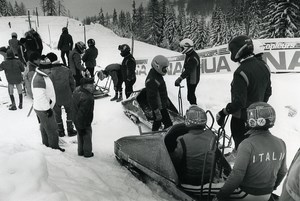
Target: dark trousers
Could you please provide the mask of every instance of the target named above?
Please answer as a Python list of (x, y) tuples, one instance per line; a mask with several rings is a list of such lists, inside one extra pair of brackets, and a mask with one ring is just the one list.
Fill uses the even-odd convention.
[(191, 105), (194, 104), (196, 105), (197, 104), (197, 100), (196, 97), (195, 92), (197, 85), (198, 84), (187, 84), (187, 99)]
[(241, 142), (249, 136), (247, 136), (243, 135), (249, 130), (246, 127), (245, 122), (244, 120), (237, 118), (233, 116), (232, 115), (230, 127), (231, 127), (231, 134), (233, 138), (235, 145), (235, 147), (236, 151), (238, 147)]
[[(164, 129), (165, 129), (173, 125), (172, 121), (171, 120), (170, 116), (167, 109), (166, 108), (159, 110), (161, 111), (162, 119), (161, 121), (154, 121), (152, 127), (152, 131), (158, 131), (161, 125), (162, 122), (164, 125)], [(154, 112), (153, 111), (153, 115), (156, 119)]]
[(125, 84), (125, 93), (127, 99), (131, 94), (133, 91), (133, 85), (135, 84), (136, 80), (137, 79), (132, 79), (134, 80), (128, 81), (126, 79)]
[(88, 67), (87, 69), (89, 72), (92, 78), (93, 76), (94, 78), (94, 71), (95, 67)]
[[(63, 64), (67, 67), (68, 67), (69, 61), (69, 50), (67, 51), (61, 51), (61, 58), (63, 62)], [(65, 54), (67, 56), (68, 64), (67, 63), (65, 58)]]
[(78, 155), (83, 156), (81, 155), (87, 156), (87, 157), (92, 155), (92, 127), (90, 126), (83, 129), (76, 128), (78, 133), (77, 135), (78, 145)]
[[(62, 117), (62, 105), (55, 104), (54, 108), (53, 109), (55, 113), (55, 117), (58, 124), (59, 123), (63, 122)], [(72, 117), (71, 111), (72, 113), (71, 106), (71, 101), (70, 104), (65, 104), (63, 105), (66, 113), (66, 120), (73, 120), (71, 119)]]
[(46, 111), (39, 111), (35, 110), (36, 113), (38, 117), (40, 124), (40, 128), (42, 140), (42, 142), (45, 146), (50, 147), (54, 149), (58, 149), (59, 148), (58, 141), (59, 141), (58, 134), (57, 130), (58, 130), (57, 124), (55, 118), (53, 114), (50, 118), (47, 114)]
[(76, 75), (73, 75), (73, 76), (75, 80), (76, 87), (79, 86), (80, 86), (80, 81), (83, 77), (81, 73), (82, 72), (77, 69), (76, 70)]

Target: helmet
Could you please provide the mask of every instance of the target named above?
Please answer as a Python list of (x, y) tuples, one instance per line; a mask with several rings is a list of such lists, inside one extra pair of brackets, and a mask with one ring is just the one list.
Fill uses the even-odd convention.
[(76, 43), (75, 46), (79, 52), (79, 53), (83, 53), (86, 48), (86, 45), (81, 41), (80, 41)]
[(263, 54), (264, 52), (264, 46), (262, 42), (261, 44), (261, 42), (257, 40), (253, 40), (252, 43), (253, 41), (253, 53), (254, 55)]
[(247, 109), (247, 123), (248, 127), (256, 129), (267, 129), (273, 127), (275, 122), (276, 116), (275, 111), (273, 107), (267, 103), (263, 102), (258, 102), (251, 104)]
[(121, 52), (121, 54), (120, 52), (121, 56), (123, 56), (123, 57), (128, 55), (129, 53), (130, 55), (130, 48), (127, 44), (123, 44), (118, 46), (118, 50), (122, 51)]
[(11, 37), (16, 37), (17, 39), (17, 33), (16, 32), (12, 32), (11, 35)]
[(47, 54), (46, 57), (52, 62), (59, 60), (58, 59), (57, 55), (55, 53), (51, 52)]
[(191, 39), (185, 38), (187, 39), (183, 39), (180, 43), (181, 51), (182, 54), (186, 54), (188, 52), (193, 49), (194, 45), (193, 41)]
[(205, 112), (205, 111), (196, 105), (191, 105), (187, 111), (186, 110), (185, 119), (185, 125), (190, 128), (204, 128), (206, 126), (207, 120), (207, 116)]
[(62, 32), (67, 32), (68, 30), (68, 28), (67, 27), (63, 27), (62, 30)]
[(97, 74), (98, 77), (101, 81), (104, 80), (107, 76), (104, 72), (103, 70), (100, 70)]
[(93, 39), (88, 39), (87, 43), (89, 47), (90, 46), (95, 46), (95, 40)]
[(253, 54), (253, 43), (251, 39), (247, 36), (243, 35), (235, 37), (229, 42), (228, 48), (231, 53), (231, 60), (235, 62), (239, 62), (241, 59), (245, 58), (250, 55)]
[(161, 55), (158, 55), (154, 57), (151, 63), (152, 68), (154, 68), (159, 74), (164, 75), (167, 73), (167, 67), (169, 66), (169, 62), (167, 58), (166, 57)]

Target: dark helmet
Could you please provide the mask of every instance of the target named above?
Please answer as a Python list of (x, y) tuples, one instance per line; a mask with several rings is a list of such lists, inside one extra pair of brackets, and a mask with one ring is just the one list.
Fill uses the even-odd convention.
[(75, 45), (75, 49), (76, 47), (79, 52), (80, 53), (82, 54), (86, 48), (86, 45), (81, 41), (77, 42)]
[(46, 56), (51, 62), (51, 63), (58, 60), (58, 58), (56, 54), (52, 52), (48, 53)]
[(241, 59), (245, 58), (250, 55), (253, 54), (253, 43), (251, 39), (247, 36), (243, 35), (235, 37), (229, 42), (228, 48), (231, 53), (231, 60), (235, 62), (239, 62)]
[(67, 27), (63, 27), (62, 30), (62, 32), (68, 32), (68, 28)]
[(88, 39), (87, 43), (89, 47), (91, 46), (95, 46), (95, 40), (93, 39)]
[(127, 44), (123, 44), (118, 46), (118, 50), (122, 51), (121, 52), (120, 55), (123, 56), (123, 57), (128, 55), (129, 53), (130, 55), (130, 48)]
[(164, 75), (167, 73), (167, 69), (169, 65), (169, 61), (168, 60), (165, 56), (159, 55), (158, 55), (154, 57), (151, 63), (152, 68), (154, 68), (159, 74)]
[(273, 107), (267, 103), (263, 102), (258, 102), (251, 104), (247, 109), (247, 126), (254, 129), (267, 129), (273, 127), (275, 122), (276, 116), (276, 115), (275, 111)]
[(18, 36), (16, 32), (12, 32), (11, 35), (11, 37), (13, 37), (17, 38)]
[(207, 121), (207, 116), (204, 110), (196, 105), (191, 105), (187, 111), (186, 110), (185, 119), (185, 125), (189, 128), (205, 128)]

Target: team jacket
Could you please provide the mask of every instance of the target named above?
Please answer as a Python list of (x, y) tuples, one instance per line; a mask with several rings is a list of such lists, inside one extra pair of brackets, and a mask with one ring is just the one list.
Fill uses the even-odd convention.
[(88, 68), (94, 68), (96, 65), (96, 59), (98, 55), (98, 49), (96, 47), (92, 46), (87, 49), (82, 57), (82, 61), (85, 62), (85, 66)]
[(49, 76), (52, 80), (56, 95), (56, 104), (61, 105), (59, 106), (65, 105), (69, 105), (71, 104), (72, 92), (74, 91), (75, 87), (75, 81), (70, 70), (68, 68), (57, 62), (54, 62), (52, 66), (50, 75)]
[(283, 185), (282, 192), (279, 200), (282, 201), (296, 201), (300, 200), (300, 185), (299, 187), (300, 181), (300, 149), (299, 149), (294, 158), (291, 164), (289, 169), (288, 174), (285, 181)]
[(82, 64), (81, 60), (81, 56), (79, 52), (78, 52), (75, 47), (69, 54), (69, 61), (70, 69), (73, 75), (74, 76), (81, 71), (83, 71), (85, 69)]
[(271, 85), (270, 72), (268, 68), (264, 62), (254, 57), (251, 57), (241, 62), (241, 64), (235, 71), (233, 76), (233, 80), (231, 84), (231, 102), (226, 107), (227, 113), (231, 114), (237, 118), (246, 119), (246, 108), (251, 104), (255, 102), (262, 101), (267, 102), (272, 93), (271, 89)]
[(136, 73), (135, 75), (136, 66), (136, 62), (133, 56), (131, 55), (133, 54), (127, 54), (129, 55), (125, 56), (122, 62), (122, 70), (123, 80), (126, 81), (130, 81), (136, 79)]
[(284, 177), (287, 171), (286, 162), (286, 146), (283, 140), (274, 136), (267, 130), (251, 130), (247, 133), (250, 137), (242, 141), (238, 148), (236, 160), (233, 168), (226, 182), (219, 192), (217, 196), (220, 200), (227, 198), (236, 188), (240, 187), (246, 193), (254, 195), (261, 195), (270, 194), (280, 183)]
[(145, 82), (147, 97), (147, 101), (152, 110), (167, 108), (168, 97), (166, 85), (162, 75), (158, 73), (155, 69), (151, 68), (151, 69), (148, 74)]
[(53, 84), (49, 76), (37, 68), (36, 67), (36, 71), (33, 77), (31, 85), (33, 97), (33, 107), (35, 110), (42, 111), (46, 111), (51, 108), (53, 108), (56, 102), (56, 96)]
[(2, 62), (0, 65), (0, 71), (3, 70), (5, 71), (5, 73), (7, 80), (9, 84), (19, 84), (21, 83), (23, 79), (22, 76), (22, 71), (23, 73), (25, 69), (23, 64), (17, 59), (15, 58), (11, 59), (7, 58), (7, 60)]
[(73, 40), (71, 35), (67, 32), (63, 32), (60, 37), (58, 44), (58, 47), (57, 48), (62, 51), (68, 51), (72, 50), (73, 46)]
[(200, 60), (198, 55), (194, 50), (187, 54), (185, 59), (183, 68), (184, 70), (181, 75), (180, 77), (183, 79), (187, 78), (187, 84), (198, 84), (200, 79)]
[(72, 105), (73, 113), (73, 121), (77, 129), (84, 129), (90, 126), (93, 120), (94, 102), (94, 98), (92, 93), (85, 89), (80, 86), (79, 86), (74, 90), (73, 94)]
[[(208, 132), (204, 130), (190, 130), (186, 135), (180, 136), (177, 140), (177, 146), (171, 156), (177, 171), (178, 171), (181, 183), (186, 184), (197, 185), (201, 185), (203, 168), (206, 153), (207, 154), (204, 181), (205, 183), (208, 182), (212, 165), (214, 155), (212, 149), (214, 142), (215, 136), (212, 132)], [(184, 144), (182, 147), (182, 142)], [(180, 141), (183, 140), (183, 142)]]

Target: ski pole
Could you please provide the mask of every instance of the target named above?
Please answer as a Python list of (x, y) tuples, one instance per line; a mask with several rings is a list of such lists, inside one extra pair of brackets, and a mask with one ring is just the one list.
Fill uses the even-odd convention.
[(33, 109), (33, 103), (27, 115), (27, 117), (29, 117)]

